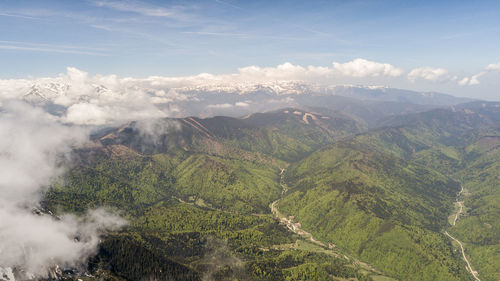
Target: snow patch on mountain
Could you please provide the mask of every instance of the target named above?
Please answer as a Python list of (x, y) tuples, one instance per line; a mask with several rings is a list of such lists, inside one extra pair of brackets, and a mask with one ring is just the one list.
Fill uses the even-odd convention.
[[(150, 119), (166, 117), (183, 117), (189, 115), (205, 117), (219, 114), (230, 115), (277, 109), (279, 107), (309, 105), (307, 101), (327, 96), (340, 96), (363, 100), (386, 102), (399, 102), (424, 105), (453, 105), (471, 100), (438, 93), (424, 93), (390, 88), (386, 86), (334, 85), (318, 84), (300, 80), (246, 80), (241, 77), (205, 75), (182, 77), (119, 78), (114, 75), (103, 76), (99, 75), (91, 76), (87, 73), (74, 68), (68, 68), (67, 73), (54, 77), (34, 79), (0, 80), (0, 104), (9, 99), (20, 99), (30, 104), (41, 107), (65, 123), (85, 125), (106, 125), (142, 119)], [(244, 103), (245, 110), (241, 112)]]

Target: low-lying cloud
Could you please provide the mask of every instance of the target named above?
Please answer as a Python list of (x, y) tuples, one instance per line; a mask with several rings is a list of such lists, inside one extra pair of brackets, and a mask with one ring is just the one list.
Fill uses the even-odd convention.
[(171, 93), (151, 88), (144, 88), (135, 83), (131, 83), (126, 79), (120, 79), (113, 75), (104, 76), (98, 75), (91, 77), (85, 72), (69, 66), (66, 73), (52, 78), (41, 78), (30, 80), (25, 79), (11, 80), (0, 80), (0, 102), (11, 99), (20, 99), (32, 104), (43, 105), (47, 108), (60, 108), (65, 109), (57, 115), (60, 122), (81, 125), (103, 125), (147, 118), (159, 118), (167, 116), (168, 110), (161, 110), (155, 105), (162, 102), (170, 102), (186, 99), (173, 92)]
[(208, 108), (225, 109), (229, 108), (240, 107), (248, 107), (250, 104), (246, 102), (237, 102), (234, 104), (229, 103), (215, 104), (211, 104), (206, 107)]
[(77, 218), (71, 215), (63, 215), (59, 220), (50, 215), (34, 214), (32, 210), (39, 207), (39, 203), (44, 192), (54, 179), (64, 173), (64, 164), (70, 160), (70, 153), (73, 147), (81, 145), (87, 140), (87, 131), (78, 127), (61, 125), (52, 115), (24, 103), (4, 100), (0, 114), (0, 263), (0, 267), (16, 268), (30, 276), (46, 277), (49, 269), (55, 266), (78, 266), (83, 264), (89, 256), (95, 254), (100, 234), (107, 230), (116, 228), (124, 224), (123, 220), (102, 210), (90, 211), (87, 216)]
[(458, 78), (449, 74), (448, 70), (441, 68), (426, 67), (417, 68), (412, 70), (408, 73), (408, 78), (413, 84), (419, 79), (437, 83), (442, 83), (452, 81), (454, 81)]

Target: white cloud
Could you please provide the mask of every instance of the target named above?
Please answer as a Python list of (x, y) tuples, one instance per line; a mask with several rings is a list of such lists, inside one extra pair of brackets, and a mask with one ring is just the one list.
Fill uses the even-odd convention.
[(457, 83), (461, 86), (463, 86), (470, 85), (468, 86), (476, 85), (480, 84), (479, 78), (484, 75), (487, 74), (487, 71), (482, 71), (470, 77), (465, 77)]
[(470, 77), (470, 78), (467, 84), (470, 85), (476, 85), (480, 84), (479, 78), (482, 76), (486, 74), (486, 72), (481, 72), (479, 73), (474, 75)]
[(207, 108), (214, 108), (221, 109), (232, 108), (233, 106), (232, 104), (228, 103), (225, 103), (221, 104), (212, 104), (207, 106)]
[(256, 66), (250, 66), (238, 69), (238, 74), (233, 76), (233, 78), (241, 78), (253, 80), (311, 80), (352, 77), (353, 78), (378, 77), (399, 77), (403, 72), (403, 70), (386, 63), (379, 63), (359, 58), (345, 63), (333, 62), (332, 67), (318, 66), (306, 66), (294, 65), (288, 62), (274, 67), (267, 67), (263, 68)]
[(465, 77), (459, 81), (458, 83), (461, 87), (462, 86), (468, 85), (470, 79), (469, 77)]
[[(238, 74), (232, 76), (233, 79), (244, 80), (258, 81), (281, 80), (306, 80), (318, 78), (326, 78), (331, 77), (333, 73), (333, 69), (327, 67), (315, 66), (309, 66), (305, 67), (298, 65), (294, 65), (288, 62), (274, 67), (266, 67), (262, 68), (257, 66), (250, 66), (238, 69)], [(226, 76), (220, 78), (230, 78)]]
[(221, 109), (226, 109), (234, 107), (249, 107), (250, 105), (249, 103), (245, 102), (237, 102), (233, 104), (229, 103), (215, 104), (211, 104), (206, 107), (208, 108)]
[(500, 72), (500, 61), (499, 63), (493, 64), (489, 64), (489, 65), (485, 67), (484, 71), (482, 71), (470, 77), (466, 77), (459, 81), (458, 84), (462, 86), (469, 85), (476, 85), (480, 84), (480, 82), (479, 78), (486, 74), (490, 72)]
[(487, 71), (500, 71), (500, 61), (499, 63), (493, 64), (489, 64), (486, 68)]
[[(261, 82), (298, 80), (305, 81), (328, 80), (332, 78), (341, 79), (345, 78), (386, 77), (396, 77), (402, 74), (403, 70), (386, 63), (381, 63), (360, 59), (356, 59), (345, 63), (333, 62), (332, 67), (322, 66), (307, 66), (295, 65), (288, 62), (272, 67), (250, 66), (239, 68), (237, 73), (216, 75), (207, 73), (189, 76), (172, 77), (160, 76), (151, 76), (143, 79), (133, 78), (119, 78), (115, 75), (98, 75), (91, 77), (85, 72), (69, 66), (66, 73), (53, 78), (42, 78), (31, 80), (0, 80), (0, 90), (17, 91), (21, 88), (29, 87), (34, 83), (41, 84), (60, 83), (72, 86), (70, 90), (75, 97), (86, 95), (96, 85), (103, 85), (111, 91), (116, 91), (146, 86), (160, 91), (182, 87), (216, 84), (230, 84), (234, 82)], [(158, 92), (154, 95), (165, 95)]]
[[(261, 110), (253, 100), (249, 104), (243, 95), (255, 91), (273, 91), (279, 95), (296, 94), (302, 93), (306, 90), (320, 89), (309, 85), (304, 89), (304, 83), (315, 83), (319, 85), (350, 84), (362, 84), (367, 81), (372, 84), (375, 78), (379, 84), (389, 84), (394, 78), (402, 75), (404, 71), (390, 64), (370, 61), (358, 58), (344, 63), (333, 62), (331, 66), (303, 66), (287, 62), (279, 65), (266, 67), (250, 66), (239, 68), (235, 73), (223, 74), (202, 73), (197, 75), (173, 77), (165, 76), (152, 76), (144, 78), (120, 77), (113, 75), (90, 75), (86, 72), (73, 67), (68, 67), (66, 72), (54, 77), (0, 80), (0, 106), (3, 101), (11, 99), (21, 99), (34, 104), (49, 105), (60, 110), (53, 114), (61, 121), (72, 124), (85, 125), (105, 125), (121, 123), (134, 120), (161, 118), (171, 116), (183, 116), (183, 114), (198, 114), (201, 108), (221, 109), (232, 107)], [(457, 79), (441, 68), (422, 67), (414, 69), (408, 74), (408, 79), (413, 82), (420, 80), (440, 82)], [(208, 100), (208, 95), (199, 94), (204, 92), (213, 94), (219, 91), (231, 92), (243, 97), (232, 97), (228, 101), (219, 97), (214, 100)], [(477, 84), (482, 74), (460, 80), (459, 84)], [(187, 104), (193, 105), (197, 102), (205, 102), (203, 106), (197, 105), (190, 108)]]
[(420, 68), (416, 68), (412, 70), (408, 73), (408, 79), (413, 83), (415, 82), (419, 79), (427, 80), (428, 81), (441, 83), (443, 82), (447, 82), (451, 80), (455, 80), (458, 78), (455, 76), (451, 76), (446, 69), (440, 68), (426, 67), (422, 67)]
[(65, 122), (70, 123), (76, 124), (103, 125), (105, 122), (105, 120), (108, 120), (109, 116), (105, 109), (98, 106), (94, 104), (84, 103), (80, 103), (69, 106), (67, 113), (65, 118)]
[[(58, 118), (64, 122), (82, 125), (102, 125), (127, 122), (132, 120), (160, 118), (170, 116), (173, 111), (180, 115), (178, 103), (196, 101), (201, 97), (189, 93), (194, 90), (206, 87), (230, 88), (236, 85), (241, 86), (240, 91), (244, 93), (248, 85), (264, 84), (278, 92), (287, 93), (298, 92), (292, 87), (283, 89), (280, 85), (272, 84), (278, 81), (293, 81), (331, 83), (335, 80), (340, 82), (373, 77), (383, 78), (399, 76), (403, 71), (389, 64), (373, 62), (362, 59), (356, 59), (350, 62), (342, 63), (334, 62), (331, 67), (321, 66), (307, 66), (295, 65), (288, 62), (272, 67), (249, 66), (241, 68), (235, 73), (217, 75), (206, 73), (190, 76), (173, 77), (157, 76), (152, 76), (145, 78), (120, 78), (115, 75), (90, 75), (86, 72), (73, 67), (68, 67), (66, 72), (54, 77), (50, 77), (31, 79), (22, 79), (0, 80), (0, 102), (10, 99), (22, 99), (31, 103), (56, 105), (64, 108)], [(245, 100), (233, 100), (231, 106), (246, 107)], [(217, 108), (228, 108), (230, 106), (221, 102), (208, 107)]]
[(403, 70), (395, 67), (390, 64), (385, 63), (381, 63), (370, 61), (363, 59), (359, 58), (349, 62), (343, 63), (333, 62), (333, 70), (338, 73), (344, 76), (356, 77), (360, 78), (365, 77), (377, 77), (386, 76), (397, 77), (403, 74)]
[(485, 72), (481, 72), (477, 74), (472, 76), (469, 81), (469, 85), (475, 85), (480, 84), (479, 80), (477, 79), (487, 73)]
[(62, 164), (66, 163), (73, 146), (82, 144), (87, 138), (87, 133), (80, 128), (62, 125), (52, 116), (39, 109), (21, 103), (9, 101), (4, 103), (0, 115), (0, 195), (0, 264), (4, 267), (15, 267), (40, 277), (47, 277), (48, 269), (56, 265), (63, 267), (84, 265), (88, 257), (96, 253), (100, 234), (107, 229), (121, 226), (125, 221), (102, 210), (90, 212), (85, 219), (63, 214), (62, 220), (57, 220), (48, 215), (33, 215), (30, 208), (37, 207), (42, 195), (53, 179), (63, 172)]
[(40, 78), (31, 80), (23, 79), (0, 80), (0, 102), (11, 99), (21, 99), (33, 103), (50, 103), (67, 108), (64, 115), (60, 117), (61, 121), (74, 124), (99, 125), (116, 123), (147, 118), (159, 118), (168, 116), (168, 110), (158, 108), (163, 104), (189, 99), (185, 95), (172, 91), (154, 88), (153, 83), (143, 80), (120, 79), (114, 75), (103, 76), (101, 75), (91, 76), (87, 73), (76, 68), (68, 67), (67, 72), (56, 77)]
[(236, 101), (235, 106), (240, 107), (247, 107), (250, 105), (246, 102), (237, 102)]

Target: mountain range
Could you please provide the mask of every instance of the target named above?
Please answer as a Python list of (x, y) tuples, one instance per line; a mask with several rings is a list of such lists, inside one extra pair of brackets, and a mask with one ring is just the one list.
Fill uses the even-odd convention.
[[(500, 214), (499, 174), (500, 170), (500, 103), (468, 100), (435, 93), (421, 93), (378, 87), (339, 86), (322, 87), (296, 83), (198, 87), (175, 89), (176, 94), (189, 97), (177, 104), (179, 117), (133, 120), (114, 125), (92, 127), (91, 143), (73, 147), (71, 167), (52, 183), (42, 202), (42, 213), (82, 215), (89, 209), (103, 207), (120, 213), (130, 223), (121, 230), (111, 232), (102, 237), (98, 253), (79, 268), (64, 268), (52, 271), (50, 279), (73, 280), (426, 280), (499, 280)], [(64, 116), (67, 108), (55, 102), (70, 89), (56, 84), (51, 89), (36, 87), (24, 96), (26, 102), (50, 109), (55, 116)], [(3, 280), (21, 279), (20, 269), (3, 269)], [(95, 95), (113, 95), (111, 90), (96, 86)], [(227, 104), (232, 106), (207, 107), (207, 104)], [(79, 102), (92, 102), (91, 95)]]
[(468, 98), (460, 98), (445, 94), (429, 92), (418, 92), (378, 86), (357, 86), (353, 85), (325, 86), (302, 82), (292, 81), (277, 81), (273, 83), (251, 83), (245, 84), (189, 86), (178, 87), (143, 84), (122, 84), (108, 87), (98, 84), (82, 84), (55, 82), (28, 84), (18, 90), (21, 99), (34, 105), (44, 107), (51, 113), (62, 116), (68, 113), (68, 109), (76, 105), (91, 105), (103, 111), (107, 108), (119, 105), (129, 99), (144, 105), (145, 109), (156, 107), (174, 117), (194, 116), (207, 117), (220, 115), (237, 117), (258, 112), (265, 112), (286, 107), (322, 107), (348, 114), (358, 114), (362, 111), (375, 111), (379, 115), (391, 115), (423, 111), (437, 107), (450, 106), (472, 101)]

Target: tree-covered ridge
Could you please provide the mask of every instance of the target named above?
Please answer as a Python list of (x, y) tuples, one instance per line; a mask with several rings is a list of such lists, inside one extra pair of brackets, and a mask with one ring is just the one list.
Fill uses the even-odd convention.
[[(163, 153), (178, 150), (205, 152), (231, 158), (241, 154), (248, 159), (257, 159), (265, 161), (289, 161), (294, 161), (309, 154), (321, 146), (352, 134), (360, 132), (363, 128), (356, 122), (347, 118), (332, 117), (290, 108), (274, 112), (264, 113), (257, 113), (243, 118), (217, 117), (202, 119), (194, 117), (158, 120), (154, 123), (134, 122), (118, 128), (103, 131), (94, 135), (96, 141), (105, 145), (123, 145), (141, 153)], [(142, 127), (148, 127), (147, 131)]]
[(465, 210), (465, 215), (459, 218), (455, 226), (450, 232), (466, 243), (472, 260), (479, 270), (481, 278), (481, 280), (498, 280), (500, 277), (499, 267), (500, 253), (500, 176), (500, 131), (497, 127), (483, 133), (481, 137), (477, 141), (466, 148), (464, 158), (466, 162), (466, 167), (457, 172), (455, 176), (461, 180), (466, 190), (465, 196), (461, 198), (464, 202)]
[[(297, 114), (277, 118), (290, 125), (282, 133), (273, 122), (259, 127), (242, 123), (240, 119), (220, 117), (206, 119), (166, 120), (167, 124), (154, 125), (158, 132), (144, 132), (134, 123), (94, 134), (95, 144), (75, 151), (76, 164), (48, 191), (44, 204), (48, 209), (81, 212), (89, 208), (104, 206), (120, 211), (129, 221), (129, 226), (121, 232), (112, 234), (102, 242), (100, 253), (92, 265), (105, 275), (134, 281), (141, 275), (162, 280), (172, 277), (181, 280), (331, 280), (336, 277), (357, 280), (371, 280), (371, 275), (379, 275), (361, 268), (353, 263), (316, 246), (308, 244), (279, 224), (270, 213), (268, 205), (281, 195), (278, 166), (288, 165), (281, 159), (274, 158), (284, 154), (291, 158), (298, 158), (324, 143), (333, 141), (341, 130), (316, 127), (311, 119), (309, 125)], [(306, 137), (300, 134), (308, 130), (310, 134)]]
[(439, 231), (447, 222), (447, 218), (459, 185), (441, 174), (390, 155), (386, 155), (354, 147), (347, 141), (320, 150), (289, 168), (286, 177), (290, 189), (288, 194), (279, 204), (280, 211), (290, 215), (323, 241), (333, 243), (392, 275), (405, 280), (462, 280), (466, 274), (460, 267), (460, 261), (457, 256), (453, 255), (447, 239)]
[[(405, 137), (398, 142), (392, 142), (393, 147), (386, 151), (402, 151), (399, 155), (406, 157), (409, 161), (430, 167), (461, 182), (465, 189), (459, 200), (463, 201), (465, 208), (464, 215), (460, 215), (455, 227), (451, 228), (450, 232), (461, 240), (465, 246), (467, 254), (479, 273), (481, 280), (498, 280), (500, 276), (500, 264), (496, 262), (500, 257), (500, 239), (499, 222), (500, 212), (498, 208), (500, 201), (499, 188), (500, 184), (499, 171), (500, 154), (498, 152), (500, 141), (499, 135), (500, 107), (498, 103), (476, 102), (470, 104), (460, 105), (450, 110), (439, 110), (432, 112), (412, 115), (405, 118), (406, 125), (390, 129), (404, 132)], [(387, 142), (379, 139), (377, 147), (388, 147)], [(401, 143), (411, 143), (411, 149), (404, 148)], [(373, 146), (370, 142), (363, 141), (366, 146)]]
[[(379, 128), (356, 136), (345, 142), (354, 150), (359, 150), (374, 154), (378, 153), (387, 156), (391, 155), (400, 160), (405, 159), (411, 166), (424, 166), (462, 183), (466, 190), (461, 200), (465, 200), (466, 216), (460, 217), (456, 226), (449, 231), (461, 239), (466, 248), (466, 253), (473, 262), (480, 274), (481, 280), (498, 280), (498, 264), (492, 261), (499, 260), (498, 241), (498, 219), (500, 215), (497, 207), (500, 200), (498, 194), (499, 178), (498, 163), (499, 159), (498, 150), (499, 144), (497, 123), (500, 119), (500, 107), (495, 103), (473, 103), (446, 110), (440, 109), (423, 113), (396, 117), (384, 124), (392, 123), (391, 126)], [(323, 175), (313, 179), (308, 183), (319, 183), (329, 178), (341, 179), (345, 175), (352, 174), (356, 169), (340, 169), (332, 160), (325, 157), (325, 165), (312, 165), (311, 171), (334, 166), (342, 171), (339, 175), (330, 176), (331, 171), (324, 171)], [(309, 199), (308, 204), (317, 208), (319, 199)], [(308, 164), (314, 164), (322, 160), (317, 158), (311, 160)], [(310, 158), (327, 153), (320, 151), (310, 156)], [(308, 210), (303, 213), (310, 216), (316, 211)], [(370, 180), (376, 179), (379, 175), (365, 177)], [(312, 225), (310, 229), (317, 229), (323, 225)], [(387, 166), (396, 169), (398, 165), (392, 163)], [(341, 186), (336, 182), (332, 180), (332, 186)], [(338, 237), (349, 237), (346, 232)], [(340, 213), (345, 212), (343, 204)], [(320, 221), (321, 216), (317, 216), (316, 221)], [(325, 195), (331, 196), (331, 192), (326, 192)], [(325, 209), (332, 209), (329, 204)], [(347, 162), (353, 160), (340, 159)], [(364, 214), (357, 217), (365, 218)], [(293, 183), (293, 173), (290, 177)], [(447, 225), (440, 224), (443, 228)]]
[(134, 211), (148, 206), (166, 198), (176, 198), (180, 200), (191, 201), (203, 200), (204, 204), (218, 209), (246, 213), (261, 213), (266, 212), (268, 204), (278, 196), (281, 190), (278, 184), (278, 177), (273, 167), (242, 160), (228, 159), (205, 154), (182, 153), (174, 155), (157, 154), (148, 156), (137, 155), (109, 158), (101, 154), (88, 159), (68, 172), (64, 182), (54, 185), (49, 196), (62, 191), (61, 195), (53, 199), (49, 197), (51, 204), (59, 204), (66, 205), (62, 196), (81, 197), (79, 201), (72, 204), (71, 208), (77, 211), (82, 211), (89, 207), (94, 207), (102, 205), (110, 205), (122, 209)]

